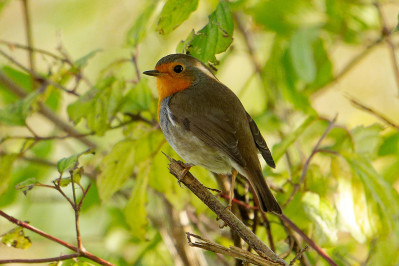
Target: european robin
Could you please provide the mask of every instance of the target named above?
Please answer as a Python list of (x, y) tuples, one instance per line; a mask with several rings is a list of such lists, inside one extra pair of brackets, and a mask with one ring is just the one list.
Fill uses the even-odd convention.
[(244, 108), (238, 97), (227, 87), (218, 80), (207, 66), (192, 56), (184, 54), (171, 54), (164, 57), (157, 62), (155, 69), (143, 72), (144, 74), (157, 77), (157, 88), (159, 96), (158, 109), (160, 125), (167, 141), (178, 154), (190, 164), (201, 166), (215, 173), (224, 174), (233, 173), (234, 178), (237, 171), (249, 180), (259, 200), (262, 211), (267, 211), (281, 214), (282, 210), (270, 190), (262, 174), (261, 166), (257, 155), (259, 151), (268, 165), (274, 169), (275, 164), (270, 151), (256, 124)]

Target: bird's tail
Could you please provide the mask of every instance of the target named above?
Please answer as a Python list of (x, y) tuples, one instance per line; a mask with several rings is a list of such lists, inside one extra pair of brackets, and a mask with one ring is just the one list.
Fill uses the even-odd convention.
[(260, 170), (254, 172), (250, 179), (249, 177), (250, 182), (254, 189), (256, 193), (260, 203), (260, 206), (263, 212), (273, 212), (280, 215), (282, 214), (282, 210), (267, 184)]

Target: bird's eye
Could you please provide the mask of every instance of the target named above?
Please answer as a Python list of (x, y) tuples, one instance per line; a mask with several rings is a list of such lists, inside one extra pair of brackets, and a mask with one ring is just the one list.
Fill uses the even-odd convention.
[(177, 73), (181, 73), (183, 70), (183, 66), (181, 65), (176, 65), (173, 69), (174, 72)]

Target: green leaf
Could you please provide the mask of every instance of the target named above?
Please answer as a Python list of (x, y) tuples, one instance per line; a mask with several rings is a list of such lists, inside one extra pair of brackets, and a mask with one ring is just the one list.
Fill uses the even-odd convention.
[(369, 161), (365, 157), (355, 154), (351, 154), (343, 151), (342, 154), (352, 169), (354, 175), (358, 177), (363, 184), (366, 194), (368, 205), (376, 204), (380, 213), (378, 220), (384, 224), (383, 228), (387, 232), (391, 231), (395, 224), (395, 220), (399, 211), (399, 199), (398, 194), (383, 178), (373, 167)]
[(177, 28), (180, 24), (186, 20), (193, 11), (195, 11), (198, 5), (198, 0), (168, 0), (165, 4), (161, 12), (157, 27), (157, 31), (161, 34), (167, 34)]
[(87, 127), (98, 135), (102, 136), (110, 126), (111, 121), (121, 107), (122, 99), (122, 93), (124, 89), (124, 83), (115, 81), (115, 78), (110, 77), (102, 80), (84, 95), (80, 97), (77, 101), (71, 104), (66, 108), (70, 119), (76, 124), (83, 118), (85, 118), (87, 123)]
[(63, 172), (73, 170), (71, 169), (76, 169), (78, 165), (78, 161), (81, 156), (84, 155), (88, 154), (92, 154), (94, 153), (90, 150), (86, 150), (86, 151), (62, 159), (57, 162), (57, 167), (58, 171), (62, 176)]
[(129, 177), (133, 174), (134, 168), (132, 164), (136, 150), (134, 149), (135, 141), (131, 139), (127, 139), (119, 142), (112, 148), (111, 152), (104, 157), (100, 165), (101, 172), (97, 179), (97, 183), (100, 197), (102, 201), (106, 201), (117, 191), (123, 186)]
[(380, 147), (379, 146), (378, 155), (379, 156), (396, 155), (398, 155), (399, 153), (399, 135), (398, 131), (393, 131), (395, 132), (392, 132), (386, 136), (383, 137), (383, 140)]
[(148, 85), (148, 79), (141, 79), (139, 83), (134, 87), (129, 90), (123, 98), (120, 111), (124, 113), (137, 113), (143, 111), (148, 111), (151, 107), (154, 100), (150, 87)]
[(3, 109), (0, 109), (0, 124), (4, 124), (12, 126), (24, 126), (26, 118), (31, 114), (34, 105), (40, 93), (41, 92), (37, 90), (29, 94), (23, 99), (17, 101), (11, 104), (6, 105)]
[(147, 213), (145, 207), (147, 200), (147, 192), (148, 174), (142, 173), (137, 176), (136, 181), (132, 193), (124, 211), (125, 218), (131, 230), (131, 236), (135, 239), (143, 241), (145, 240), (147, 221)]
[(157, 1), (146, 1), (147, 5), (144, 10), (138, 18), (134, 20), (134, 23), (127, 33), (127, 44), (131, 46), (136, 47), (139, 42), (144, 38), (146, 33), (148, 29), (149, 21), (153, 12), (156, 8), (156, 5)]
[(185, 46), (189, 47), (186, 52), (195, 57), (206, 64), (210, 62), (217, 65), (217, 61), (214, 55), (224, 52), (229, 47), (232, 42), (232, 38), (234, 26), (232, 14), (228, 4), (224, 1), (220, 1), (214, 12), (209, 17), (209, 23), (196, 34), (192, 37), (191, 33), (187, 39), (192, 39), (191, 43)]
[(37, 182), (36, 178), (30, 178), (26, 180), (17, 184), (15, 188), (17, 189), (15, 190), (21, 190), (25, 195), (31, 190), (32, 190), (37, 183)]
[(90, 59), (96, 55), (97, 53), (101, 51), (101, 49), (97, 49), (95, 50), (94, 50), (85, 55), (78, 59), (74, 62), (74, 66), (78, 68), (82, 68), (86, 66), (89, 59)]
[[(31, 92), (33, 90), (32, 85), (32, 78), (27, 74), (11, 67), (9, 66), (4, 66), (1, 70), (3, 71), (5, 75), (9, 78), (16, 84), (22, 88), (27, 92)], [(11, 92), (10, 91), (3, 83), (0, 83), (0, 103), (5, 104), (10, 104), (14, 102), (19, 99), (16, 95)]]
[(335, 243), (338, 239), (337, 235), (338, 231), (336, 224), (337, 213), (335, 209), (326, 199), (322, 198), (317, 194), (312, 192), (305, 192), (301, 200), (304, 206), (304, 211), (308, 214), (312, 221), (314, 221), (318, 229), (322, 232), (324, 237), (328, 239), (329, 241)]
[(31, 242), (30, 238), (27, 236), (25, 236), (24, 231), (22, 227), (16, 227), (5, 234), (1, 236), (1, 242), (7, 246), (22, 249), (26, 249), (30, 247), (32, 243)]
[(378, 124), (375, 124), (367, 127), (359, 126), (352, 130), (353, 137), (355, 145), (356, 152), (361, 155), (368, 158), (375, 158), (379, 144), (381, 140), (379, 133), (383, 130), (382, 126)]
[(306, 28), (304, 29), (300, 29), (292, 36), (290, 44), (289, 49), (291, 57), (291, 61), (296, 72), (299, 77), (305, 82), (310, 83), (314, 81), (316, 76), (316, 65), (313, 50), (313, 44), (318, 34), (318, 29), (310, 28)]
[(333, 70), (333, 66), (330, 58), (328, 53), (327, 53), (323, 39), (319, 38), (314, 42), (313, 47), (314, 58), (316, 66), (316, 76), (313, 82), (306, 87), (306, 92), (310, 92), (312, 93), (323, 87), (327, 84), (332, 81), (334, 77)]
[(13, 164), (17, 157), (17, 154), (9, 154), (1, 156), (0, 157), (0, 197), (8, 188), (8, 186), (11, 179), (11, 175)]
[(283, 156), (286, 151), (298, 138), (305, 130), (305, 129), (317, 119), (317, 117), (313, 116), (309, 116), (297, 129), (285, 137), (283, 141), (273, 147), (273, 152), (272, 152), (274, 160), (276, 162)]

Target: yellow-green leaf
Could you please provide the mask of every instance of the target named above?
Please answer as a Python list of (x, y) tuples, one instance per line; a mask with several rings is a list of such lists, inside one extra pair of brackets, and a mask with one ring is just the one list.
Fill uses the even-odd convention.
[(22, 227), (16, 227), (5, 234), (1, 236), (1, 242), (7, 246), (22, 249), (26, 249), (30, 247), (31, 245), (31, 241), (29, 237), (25, 235)]
[(198, 0), (168, 0), (165, 4), (161, 12), (157, 27), (157, 31), (161, 34), (167, 34), (175, 29), (183, 22), (188, 18), (191, 12), (195, 11), (198, 5)]
[(147, 164), (144, 168), (144, 171), (140, 171), (136, 179), (136, 182), (129, 200), (125, 208), (124, 213), (127, 222), (130, 227), (131, 231), (131, 236), (136, 239), (143, 241), (145, 240), (147, 221), (147, 213), (145, 207), (147, 200), (147, 190), (148, 176), (147, 171), (148, 167)]

